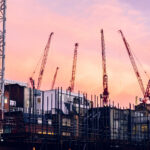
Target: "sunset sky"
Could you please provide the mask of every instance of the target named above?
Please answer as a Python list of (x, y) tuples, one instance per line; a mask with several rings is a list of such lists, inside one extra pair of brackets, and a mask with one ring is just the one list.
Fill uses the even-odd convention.
[[(128, 102), (135, 103), (135, 96), (142, 97), (142, 93), (125, 48), (121, 36), (117, 31), (121, 28), (132, 50), (141, 63), (137, 62), (137, 65), (141, 74), (145, 88), (148, 81), (148, 79), (145, 75), (142, 66), (150, 75), (150, 50), (150, 10), (149, 8), (150, 4), (149, 0), (87, 0), (7, 0), (6, 45), (6, 70), (5, 75), (6, 79), (27, 82), (42, 54), (48, 39), (49, 33), (54, 32), (46, 66), (42, 82), (41, 90), (50, 89), (54, 73), (57, 66), (60, 68), (57, 76), (56, 87), (61, 86), (65, 89), (69, 86), (71, 76), (74, 46), (75, 41), (79, 43), (78, 53), (77, 68), (75, 86), (75, 91), (87, 92), (89, 95), (102, 93), (102, 63), (101, 52), (100, 29), (103, 28), (104, 32), (106, 49), (107, 67), (109, 85), (110, 99), (127, 106)], [(36, 77), (39, 73), (39, 67), (36, 74)]]

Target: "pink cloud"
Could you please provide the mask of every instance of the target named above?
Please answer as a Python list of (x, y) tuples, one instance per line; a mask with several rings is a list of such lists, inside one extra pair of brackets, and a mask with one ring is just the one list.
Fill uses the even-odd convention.
[[(123, 5), (116, 0), (111, 1), (106, 1), (102, 3), (98, 2), (88, 7), (84, 13), (88, 13), (86, 17), (78, 18), (74, 15), (71, 17), (61, 15), (43, 6), (39, 5), (37, 1), (34, 0), (30, 1), (30, 6), (25, 0), (16, 0), (9, 2), (7, 12), (7, 39), (6, 62), (6, 78), (23, 81), (27, 81), (40, 57), (45, 46), (50, 32), (53, 30), (54, 34), (43, 79), (42, 85), (42, 89), (50, 89), (52, 79), (56, 67), (59, 66), (60, 68), (55, 86), (62, 86), (67, 89), (71, 76), (71, 71), (73, 54), (74, 44), (75, 42), (79, 42), (78, 58), (77, 66), (76, 85), (75, 90), (87, 91), (90, 94), (99, 94), (102, 90), (102, 71), (100, 41), (100, 29), (104, 27), (105, 40), (106, 46), (107, 68), (109, 79), (110, 98), (116, 101), (119, 101), (126, 106), (129, 101), (134, 103), (134, 97), (137, 95), (142, 96), (137, 80), (135, 76), (129, 59), (120, 35), (117, 32), (118, 29), (122, 29), (133, 50), (142, 61), (143, 65), (147, 70), (150, 64), (148, 60), (149, 49), (148, 51), (150, 33), (145, 24), (140, 21), (141, 19), (145, 19), (140, 12)], [(147, 79), (145, 79), (145, 84), (146, 86)], [(123, 102), (126, 98), (126, 103)], [(74, 13), (80, 13), (79, 11)]]

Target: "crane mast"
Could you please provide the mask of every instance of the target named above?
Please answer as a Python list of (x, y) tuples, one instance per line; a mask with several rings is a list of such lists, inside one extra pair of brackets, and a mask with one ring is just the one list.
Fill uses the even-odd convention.
[(5, 89), (3, 88), (5, 88), (4, 84), (5, 78), (5, 51), (6, 43), (5, 45), (6, 40), (5, 42), (6, 32), (6, 0), (1, 0), (0, 3), (0, 101), (1, 105), (0, 107), (2, 108), (0, 108), (2, 112), (2, 116), (1, 114), (2, 118), (0, 119), (4, 119), (4, 105), (5, 93), (4, 95), (5, 91), (4, 93)]
[(76, 69), (77, 57), (77, 53), (78, 43), (75, 43), (74, 54), (73, 61), (72, 70), (72, 74), (70, 82), (70, 86), (68, 88), (69, 91), (73, 92), (74, 90), (75, 79)]
[(145, 99), (145, 104), (147, 100), (146, 98), (148, 98), (150, 101), (150, 80), (149, 80), (146, 88), (144, 97)]
[(102, 55), (102, 61), (103, 75), (103, 100), (104, 104), (107, 104), (109, 95), (108, 88), (108, 78), (106, 70), (106, 62), (105, 47), (104, 37), (103, 28), (101, 31), (101, 41)]
[(50, 46), (51, 38), (53, 34), (53, 32), (52, 32), (49, 37), (48, 41), (45, 48), (44, 53), (42, 60), (41, 66), (38, 78), (37, 87), (37, 89), (40, 89), (41, 84), (44, 71), (47, 60), (49, 50)]
[(142, 92), (144, 97), (145, 97), (145, 91), (142, 79), (139, 72), (136, 64), (133, 56), (130, 49), (129, 45), (124, 36), (122, 31), (120, 29), (119, 31), (122, 37), (124, 43), (129, 57), (132, 65), (137, 78)]
[(53, 78), (51, 89), (53, 89), (55, 84), (56, 79), (59, 67), (57, 67)]

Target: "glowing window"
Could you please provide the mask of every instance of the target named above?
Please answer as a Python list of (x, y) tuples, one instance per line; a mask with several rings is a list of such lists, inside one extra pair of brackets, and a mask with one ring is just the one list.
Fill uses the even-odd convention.
[(7, 98), (5, 98), (4, 103), (7, 104), (8, 102)]

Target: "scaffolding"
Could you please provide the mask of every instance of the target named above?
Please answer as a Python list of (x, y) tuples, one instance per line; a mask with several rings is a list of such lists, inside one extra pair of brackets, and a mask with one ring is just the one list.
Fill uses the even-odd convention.
[[(130, 147), (134, 148), (141, 147), (147, 147), (150, 143), (150, 123), (149, 125), (150, 118), (148, 110), (136, 110), (133, 105), (132, 109), (130, 104), (128, 108), (122, 108), (117, 104), (113, 104), (115, 103), (110, 101), (106, 107), (100, 97), (93, 95), (89, 100), (87, 94), (82, 95), (79, 91), (76, 96), (69, 91), (63, 92), (62, 88), (54, 90), (53, 96), (51, 93), (51, 99), (44, 99), (44, 92), (41, 92), (41, 96), (42, 110), (40, 111), (36, 109), (36, 96), (34, 90), (30, 90), (29, 110), (25, 110), (25, 108), (19, 109), (21, 108), (10, 109), (10, 111), (5, 114), (5, 119), (3, 125), (3, 129), (4, 133), (2, 135), (3, 140), (9, 143), (13, 142), (14, 143), (18, 142), (26, 144), (31, 144), (35, 146), (39, 146), (39, 145), (43, 147), (47, 146), (54, 147), (59, 150), (66, 149), (88, 149), (97, 150), (115, 148)], [(44, 103), (46, 103), (47, 109), (45, 111), (44, 107)], [(53, 102), (51, 101), (56, 102), (52, 105), (48, 105)]]

